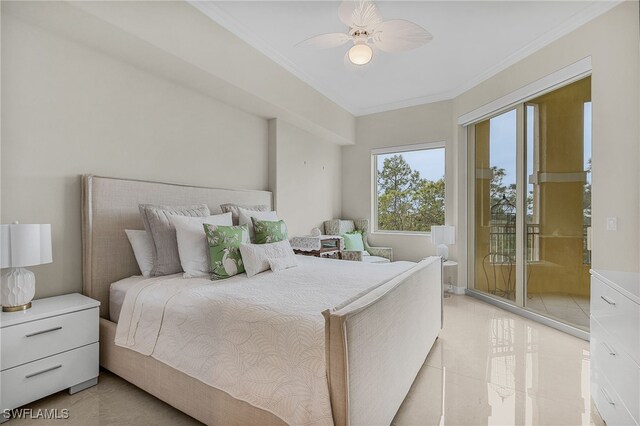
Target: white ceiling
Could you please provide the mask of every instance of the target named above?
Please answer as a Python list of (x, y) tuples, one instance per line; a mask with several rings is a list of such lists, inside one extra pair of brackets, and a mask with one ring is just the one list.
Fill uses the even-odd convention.
[(335, 1), (253, 1), (191, 2), (195, 7), (278, 63), (326, 96), (355, 115), (366, 114), (452, 98), (604, 12), (618, 3), (614, 1), (376, 1), (384, 19), (408, 19), (424, 27), (435, 37), (433, 41), (413, 51), (398, 53), (375, 52), (373, 61), (363, 69), (345, 65), (344, 56), (350, 45), (324, 50), (295, 48), (296, 43), (317, 34), (348, 31), (337, 15), (339, 3)]

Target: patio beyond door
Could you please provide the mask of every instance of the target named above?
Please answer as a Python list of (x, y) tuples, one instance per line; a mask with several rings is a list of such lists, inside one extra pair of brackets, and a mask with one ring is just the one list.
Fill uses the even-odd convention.
[(469, 127), (471, 163), (475, 173), (473, 180), (473, 218), (470, 223), (475, 239), (472, 253), (474, 289), (583, 330), (589, 328), (589, 289), (591, 205), (591, 110), (590, 76), (537, 97)]

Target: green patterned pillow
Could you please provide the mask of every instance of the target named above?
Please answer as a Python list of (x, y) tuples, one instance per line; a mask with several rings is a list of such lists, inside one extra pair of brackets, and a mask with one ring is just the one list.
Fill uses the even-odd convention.
[(275, 221), (258, 220), (252, 216), (252, 220), (254, 228), (254, 242), (257, 244), (262, 244), (273, 243), (286, 240), (288, 239), (288, 233), (286, 224), (283, 220)]
[(215, 280), (227, 278), (237, 274), (245, 272), (245, 270), (239, 248), (241, 244), (250, 242), (248, 225), (234, 226), (219, 226), (204, 223), (204, 227), (209, 248), (211, 278)]

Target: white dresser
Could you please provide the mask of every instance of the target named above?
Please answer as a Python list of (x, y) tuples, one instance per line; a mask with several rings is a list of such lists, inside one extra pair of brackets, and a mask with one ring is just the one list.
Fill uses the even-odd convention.
[(30, 310), (0, 314), (0, 422), (5, 421), (4, 410), (10, 410), (64, 389), (68, 388), (70, 393), (74, 393), (96, 384), (99, 372), (99, 302), (77, 293), (32, 301)]
[(640, 274), (598, 270), (591, 270), (591, 301), (590, 305), (591, 315), (590, 327), (591, 371), (591, 395), (601, 416), (609, 426), (620, 425), (640, 425)]

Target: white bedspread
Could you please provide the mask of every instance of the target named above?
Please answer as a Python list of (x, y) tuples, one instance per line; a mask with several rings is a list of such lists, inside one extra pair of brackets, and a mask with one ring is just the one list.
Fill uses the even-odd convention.
[(223, 281), (211, 281), (207, 279), (184, 279), (179, 275), (142, 280), (127, 292), (117, 327), (116, 344), (150, 356), (235, 397), (274, 414), (292, 425), (333, 424), (326, 376), (324, 319), (321, 312), (385, 282), (416, 264), (409, 262), (397, 262), (389, 264), (370, 264), (298, 256), (300, 266), (276, 273), (268, 271), (249, 278), (244, 274)]

